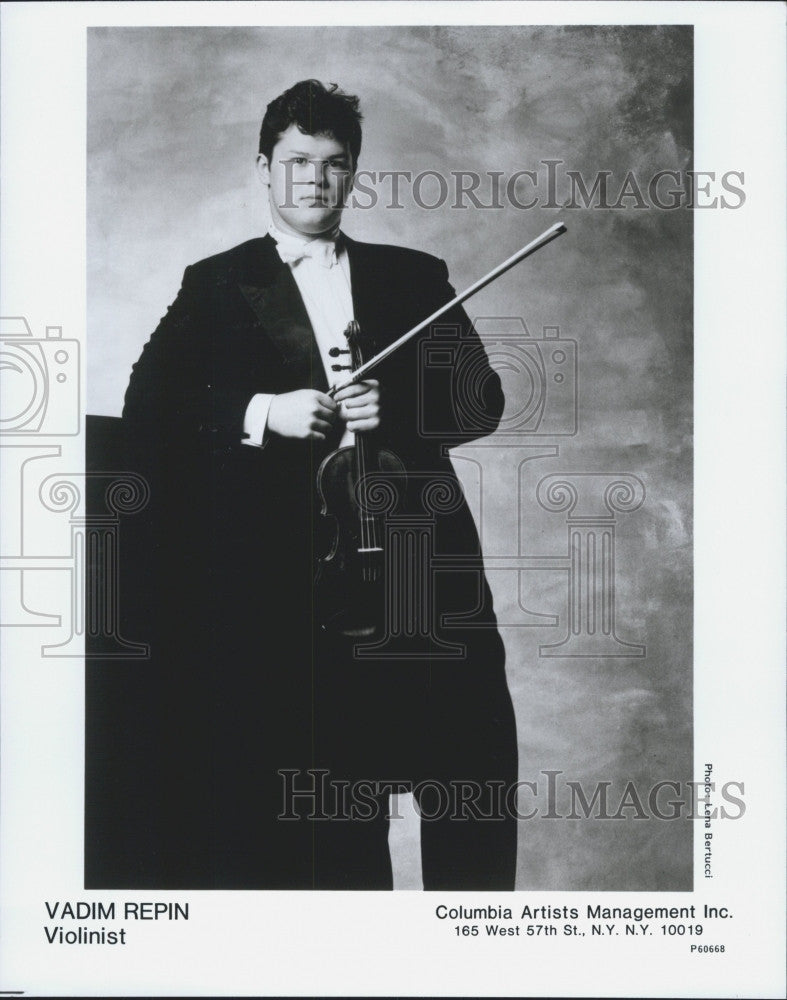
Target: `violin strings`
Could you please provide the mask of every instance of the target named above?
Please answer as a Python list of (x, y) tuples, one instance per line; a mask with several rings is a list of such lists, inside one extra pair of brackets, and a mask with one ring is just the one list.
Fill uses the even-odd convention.
[[(377, 536), (377, 525), (375, 516), (369, 513), (368, 504), (369, 485), (367, 475), (369, 461), (367, 457), (367, 444), (362, 434), (356, 434), (354, 453), (360, 525), (360, 549), (362, 577), (365, 582), (376, 582), (379, 578), (381, 570), (378, 554), (381, 550), (381, 544)], [(345, 331), (350, 351), (352, 372), (364, 364), (360, 343), (360, 328), (356, 320), (352, 320)]]
[[(365, 443), (362, 436), (356, 435), (355, 444), (355, 452), (358, 468), (360, 515), (362, 574), (365, 582), (371, 582), (373, 574), (373, 565), (371, 548), (376, 546), (376, 538), (374, 532), (374, 520), (368, 517), (368, 508), (366, 492), (369, 486), (366, 480), (367, 463)], [(353, 370), (359, 367), (363, 362), (360, 346), (358, 342), (359, 328), (357, 321), (353, 320), (348, 328), (347, 334), (351, 352), (351, 358)]]

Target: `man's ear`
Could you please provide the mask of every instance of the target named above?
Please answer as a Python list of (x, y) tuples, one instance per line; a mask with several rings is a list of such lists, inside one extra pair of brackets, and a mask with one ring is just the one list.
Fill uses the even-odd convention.
[(262, 183), (266, 186), (270, 186), (270, 170), (267, 158), (263, 154), (259, 154), (256, 161), (256, 169)]

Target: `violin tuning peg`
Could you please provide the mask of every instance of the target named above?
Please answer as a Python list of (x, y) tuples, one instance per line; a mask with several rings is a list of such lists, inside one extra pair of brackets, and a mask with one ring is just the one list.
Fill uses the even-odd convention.
[(342, 354), (350, 354), (349, 349), (343, 349), (336, 347), (332, 347), (329, 351), (329, 356), (336, 358)]
[(351, 365), (344, 365), (332, 364), (331, 367), (332, 371), (338, 372), (339, 371), (351, 371)]
[(360, 335), (360, 327), (356, 320), (352, 319), (344, 331), (344, 335), (349, 342)]

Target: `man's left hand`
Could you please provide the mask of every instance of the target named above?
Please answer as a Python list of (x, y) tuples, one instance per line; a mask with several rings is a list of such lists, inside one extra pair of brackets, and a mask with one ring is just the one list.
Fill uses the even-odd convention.
[(380, 424), (380, 399), (379, 382), (375, 380), (367, 380), (343, 388), (333, 397), (335, 402), (340, 404), (339, 414), (346, 423), (347, 429), (354, 433), (375, 430)]

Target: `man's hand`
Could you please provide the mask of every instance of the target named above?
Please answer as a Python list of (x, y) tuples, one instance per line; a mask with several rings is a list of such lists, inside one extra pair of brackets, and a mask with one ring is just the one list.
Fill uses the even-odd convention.
[(355, 433), (374, 430), (379, 426), (380, 396), (378, 380), (369, 380), (350, 385), (336, 393), (334, 401), (339, 404), (339, 415), (345, 420), (348, 430)]
[(274, 396), (270, 404), (267, 422), (268, 429), (284, 437), (317, 440), (325, 440), (327, 435), (336, 419), (339, 408), (337, 403), (328, 395), (312, 389), (304, 389)]

